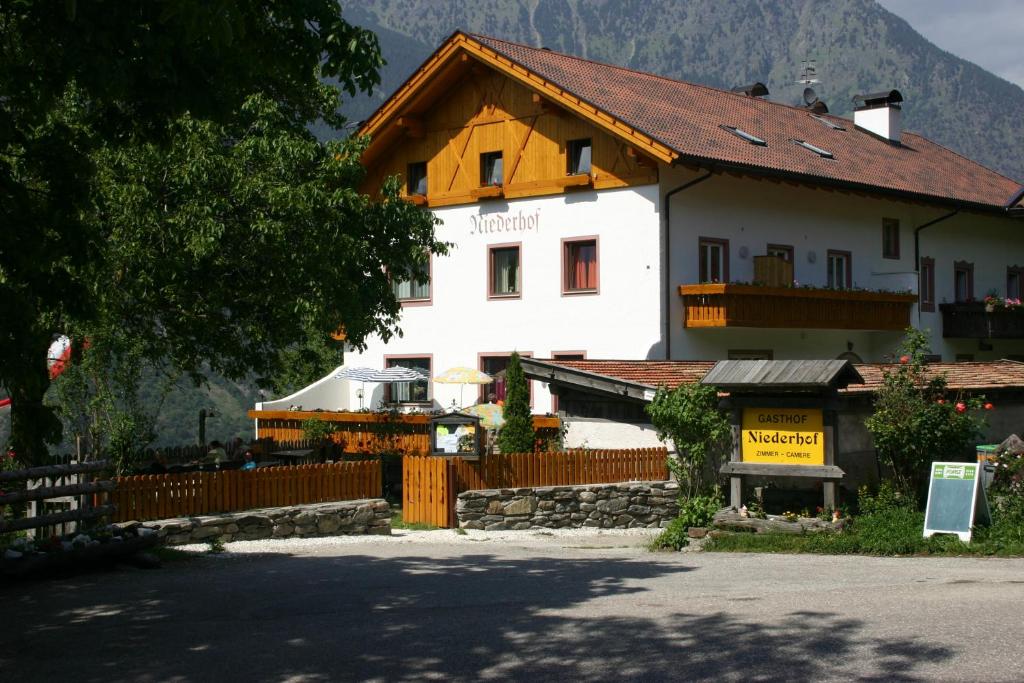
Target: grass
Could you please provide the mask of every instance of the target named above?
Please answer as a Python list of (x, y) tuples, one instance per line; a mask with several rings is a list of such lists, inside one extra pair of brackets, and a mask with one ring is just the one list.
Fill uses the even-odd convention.
[(712, 539), (704, 548), (709, 551), (730, 552), (850, 554), (881, 556), (986, 556), (1013, 557), (1024, 556), (1024, 534), (1016, 520), (998, 521), (991, 527), (977, 529), (970, 544), (963, 543), (955, 536), (944, 535), (927, 538), (922, 537), (924, 513), (897, 507), (857, 517), (846, 530), (836, 533), (787, 534), (783, 533), (735, 533)]
[(440, 528), (437, 526), (420, 522), (406, 523), (403, 519), (401, 510), (394, 510), (391, 521), (391, 525), (393, 529), (402, 529), (420, 531), (435, 530)]

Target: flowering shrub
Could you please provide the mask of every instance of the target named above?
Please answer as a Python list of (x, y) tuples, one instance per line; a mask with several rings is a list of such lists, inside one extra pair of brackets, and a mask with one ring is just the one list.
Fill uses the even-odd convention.
[(1003, 298), (991, 293), (984, 298), (985, 307), (990, 307), (996, 310), (1015, 310), (1024, 309), (1021, 298)]
[(930, 461), (959, 459), (981, 435), (985, 423), (982, 412), (994, 409), (994, 405), (982, 398), (956, 394), (951, 397), (944, 376), (927, 377), (925, 370), (925, 356), (927, 349), (927, 338), (923, 332), (910, 328), (901, 347), (903, 355), (893, 371), (884, 371), (883, 385), (876, 394), (873, 414), (865, 421), (881, 461), (891, 469), (895, 486), (905, 495), (914, 498), (923, 491)]

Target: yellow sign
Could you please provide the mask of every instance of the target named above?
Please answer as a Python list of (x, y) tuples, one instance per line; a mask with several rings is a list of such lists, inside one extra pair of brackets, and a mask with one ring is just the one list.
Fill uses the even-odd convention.
[(824, 465), (825, 439), (822, 413), (819, 409), (765, 408), (744, 408), (741, 431), (741, 461), (794, 465)]

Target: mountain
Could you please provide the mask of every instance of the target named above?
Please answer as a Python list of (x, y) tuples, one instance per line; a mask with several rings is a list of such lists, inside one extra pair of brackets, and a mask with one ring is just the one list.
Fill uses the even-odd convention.
[(343, 109), (353, 120), (367, 117), (451, 32), (462, 29), (678, 79), (724, 88), (759, 81), (767, 84), (773, 100), (791, 104), (799, 103), (804, 85), (796, 84), (803, 59), (815, 59), (820, 84), (814, 86), (833, 114), (852, 116), (852, 95), (898, 88), (905, 97), (903, 126), (1020, 181), (1024, 178), (1024, 158), (1017, 152), (1024, 133), (1024, 90), (975, 65), (945, 52), (916, 32), (908, 23), (871, 0), (688, 0), (361, 0), (342, 3), (347, 18), (378, 33), (387, 64), (382, 85), (374, 95), (347, 102)]

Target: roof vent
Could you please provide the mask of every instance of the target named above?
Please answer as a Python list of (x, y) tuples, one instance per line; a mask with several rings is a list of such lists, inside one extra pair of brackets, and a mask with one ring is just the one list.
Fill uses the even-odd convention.
[(751, 84), (739, 86), (732, 88), (732, 92), (742, 94), (749, 97), (764, 97), (769, 95), (769, 92), (765, 84), (761, 82), (756, 82)]
[(899, 91), (894, 89), (889, 91), (856, 95), (853, 100), (855, 106), (854, 117), (854, 124), (859, 128), (894, 143), (899, 143), (901, 136), (901, 104), (904, 98)]
[(720, 124), (720, 128), (752, 144), (759, 146), (767, 146), (767, 142), (764, 140), (737, 127)]

